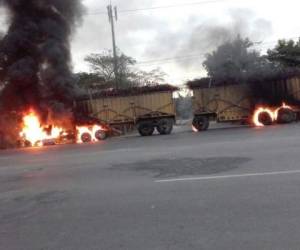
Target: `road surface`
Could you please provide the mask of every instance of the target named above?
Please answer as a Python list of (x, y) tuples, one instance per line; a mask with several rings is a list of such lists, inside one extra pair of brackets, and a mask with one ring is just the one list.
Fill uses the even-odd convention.
[(134, 136), (115, 138), (94, 145), (67, 145), (43, 148), (6, 151), (0, 152), (0, 249), (13, 250), (69, 249), (138, 250), (229, 249), (299, 250), (300, 243), (300, 123), (284, 126), (276, 126), (262, 129), (248, 128), (233, 128), (215, 129), (202, 133), (192, 133), (189, 128), (177, 128), (174, 134), (167, 136), (156, 136), (145, 138)]

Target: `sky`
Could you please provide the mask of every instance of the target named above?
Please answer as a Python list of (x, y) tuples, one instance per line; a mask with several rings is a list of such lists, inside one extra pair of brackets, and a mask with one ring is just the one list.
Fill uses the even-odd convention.
[[(160, 67), (167, 75), (167, 81), (172, 84), (180, 85), (191, 79), (198, 77), (205, 76), (206, 73), (202, 66), (204, 55), (215, 49), (226, 40), (231, 39), (239, 34), (244, 37), (249, 37), (255, 44), (255, 48), (265, 53), (266, 49), (274, 46), (279, 38), (296, 38), (300, 36), (300, 24), (298, 16), (300, 6), (300, 2), (293, 0), (278, 1), (266, 0), (132, 0), (112, 0), (112, 4), (118, 7), (119, 12), (116, 30), (117, 46), (125, 54), (134, 58), (138, 61), (137, 67), (147, 71)], [(98, 53), (106, 49), (111, 49), (112, 45), (111, 38), (111, 32), (105, 7), (111, 2), (107, 0), (83, 0), (86, 10), (83, 21), (72, 38), (72, 52), (74, 72), (90, 71), (89, 65), (84, 61), (84, 57), (92, 53)], [(5, 29), (4, 24), (0, 29)]]

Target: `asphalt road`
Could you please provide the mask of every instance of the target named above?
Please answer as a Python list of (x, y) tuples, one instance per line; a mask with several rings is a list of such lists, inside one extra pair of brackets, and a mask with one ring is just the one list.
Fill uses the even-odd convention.
[(300, 244), (300, 123), (284, 126), (275, 126), (264, 129), (242, 128), (215, 129), (202, 133), (193, 133), (187, 128), (177, 128), (174, 134), (167, 136), (156, 136), (145, 138), (134, 136), (112, 139), (93, 145), (68, 145), (26, 150), (0, 152), (0, 249), (6, 250), (77, 249), (112, 250), (116, 249), (137, 250), (229, 249), (227, 250), (242, 249), (299, 250)]

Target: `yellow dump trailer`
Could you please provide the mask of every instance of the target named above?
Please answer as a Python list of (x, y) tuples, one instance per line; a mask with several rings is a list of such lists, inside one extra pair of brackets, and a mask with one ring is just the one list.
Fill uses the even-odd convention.
[(278, 81), (271, 83), (272, 85), (272, 95), (276, 95), (279, 93), (283, 93), (291, 99), (295, 100), (296, 101), (300, 101), (300, 77), (292, 77), (285, 80)]
[(251, 98), (249, 95), (249, 86), (245, 85), (227, 85), (219, 87), (211, 88), (194, 89), (194, 99), (193, 104), (195, 113), (199, 114), (205, 114), (210, 115), (217, 118), (218, 121), (235, 121), (245, 119), (247, 119), (252, 108)]
[(178, 89), (169, 85), (161, 85), (160, 87), (156, 86), (137, 88), (131, 90), (121, 91), (123, 90), (117, 91), (112, 90), (108, 91), (103, 91), (100, 93), (85, 99), (77, 102), (77, 105), (80, 111), (103, 122), (113, 127), (118, 127), (124, 125), (136, 125), (140, 134), (143, 136), (149, 136), (153, 134), (155, 129), (161, 134), (170, 134), (172, 131), (176, 116), (175, 105), (173, 98), (173, 92)]
[[(246, 123), (250, 121), (253, 115), (255, 107), (263, 100), (264, 93), (270, 101), (270, 103), (276, 99), (282, 101), (293, 100), (293, 102), (300, 102), (300, 77), (291, 77), (283, 80), (261, 82), (257, 85), (249, 84), (234, 84), (212, 85), (209, 79), (196, 80), (188, 83), (188, 85), (193, 91), (193, 108), (194, 116), (193, 125), (195, 129), (199, 131), (208, 129), (210, 121), (214, 120), (218, 122), (237, 122)], [(291, 114), (287, 111), (283, 112), (285, 116), (289, 116), (289, 122), (297, 111), (296, 108), (294, 114)], [(269, 122), (269, 117), (267, 117), (266, 122)]]

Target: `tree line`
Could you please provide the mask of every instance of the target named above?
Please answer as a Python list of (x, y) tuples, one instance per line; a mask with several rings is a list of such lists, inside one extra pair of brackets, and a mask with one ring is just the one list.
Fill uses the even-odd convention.
[[(205, 55), (203, 66), (207, 72), (208, 77), (212, 79), (217, 83), (228, 82), (244, 82), (251, 79), (270, 77), (283, 73), (290, 70), (298, 70), (300, 66), (300, 37), (298, 41), (290, 40), (279, 40), (277, 44), (273, 49), (269, 49), (266, 55), (262, 55), (254, 46), (254, 44), (250, 39), (237, 36), (235, 39), (225, 42), (213, 51)], [(117, 78), (119, 88), (126, 88), (154, 84), (165, 83), (166, 73), (159, 68), (148, 71), (141, 70), (137, 68), (137, 61), (133, 58), (124, 54), (119, 49), (117, 55), (117, 68), (118, 76), (116, 77), (114, 69), (114, 60), (112, 51), (106, 50), (98, 54), (91, 54), (85, 57), (85, 62), (89, 64), (91, 73), (83, 72), (77, 74), (78, 82), (79, 86), (86, 89), (94, 89), (115, 88)]]
[(114, 63), (114, 59), (113, 54), (111, 50), (106, 50), (101, 53), (97, 54), (91, 54), (85, 57), (85, 62), (89, 64), (91, 71), (91, 73), (82, 72), (77, 74), (79, 81), (79, 86), (84, 88), (95, 89), (93, 90), (108, 88), (113, 88), (117, 85), (121, 89), (140, 86), (165, 83), (165, 78), (166, 74), (159, 68), (156, 68), (150, 71), (145, 71), (141, 70), (136, 67), (137, 61), (133, 58), (124, 54), (118, 50), (117, 57), (117, 77), (115, 74)]
[(299, 70), (300, 64), (300, 37), (298, 41), (290, 40), (279, 40), (275, 48), (268, 50), (266, 55), (262, 55), (259, 51), (254, 48), (254, 43), (247, 38), (244, 39), (239, 36), (235, 40), (227, 42), (218, 47), (215, 51), (206, 55), (206, 60), (202, 63), (209, 76), (216, 84), (226, 82), (233, 82), (242, 83), (250, 80), (251, 81), (279, 76), (288, 72)]

